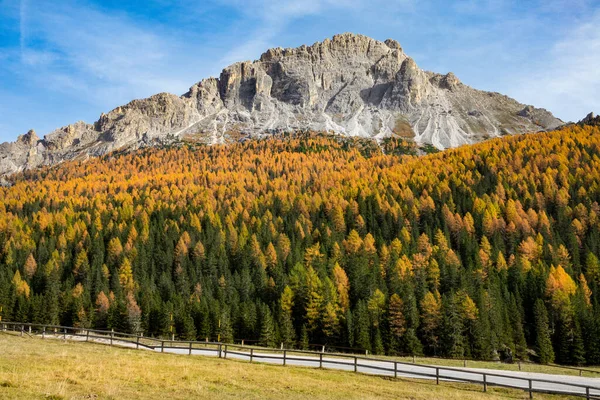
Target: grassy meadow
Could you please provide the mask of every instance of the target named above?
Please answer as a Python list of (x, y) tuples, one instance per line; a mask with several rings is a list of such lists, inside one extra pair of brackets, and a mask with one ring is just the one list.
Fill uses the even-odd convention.
[[(346, 372), (295, 367), (286, 367), (204, 357), (153, 353), (148, 351), (134, 350), (89, 343), (65, 342), (61, 340), (23, 337), (0, 333), (0, 399), (145, 399), (166, 398), (170, 400), (191, 398), (202, 399), (336, 399), (468, 399), (525, 399), (529, 396), (521, 391), (490, 387), (487, 394), (483, 394), (479, 386), (443, 383), (438, 386), (429, 381), (384, 378)], [(535, 394), (535, 398), (561, 399), (557, 396), (547, 396)]]

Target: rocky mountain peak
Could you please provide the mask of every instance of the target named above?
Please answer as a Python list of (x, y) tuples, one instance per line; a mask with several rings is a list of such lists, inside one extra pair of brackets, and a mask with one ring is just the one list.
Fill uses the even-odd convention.
[(30, 130), (25, 134), (19, 135), (16, 142), (20, 144), (22, 144), (29, 147), (35, 146), (40, 139), (39, 138), (34, 130)]
[(391, 49), (402, 51), (403, 50), (400, 44), (400, 43), (393, 39), (386, 39), (384, 43)]
[(595, 115), (594, 112), (590, 112), (586, 117), (579, 122), (580, 125), (596, 125), (600, 126), (600, 115), (598, 116)]
[(453, 91), (457, 89), (461, 83), (459, 79), (451, 72), (450, 72), (444, 76), (441, 80), (440, 85), (443, 88)]
[(164, 93), (133, 101), (102, 115), (93, 125), (80, 122), (57, 129), (40, 140), (33, 132), (20, 136), (16, 142), (0, 144), (0, 175), (61, 161), (100, 155), (119, 148), (136, 148), (185, 137), (210, 144), (225, 143), (250, 137), (257, 137), (277, 131), (309, 129), (345, 135), (378, 138), (397, 136), (423, 144), (431, 144), (440, 149), (476, 142), (490, 137), (551, 129), (563, 123), (546, 110), (524, 105), (503, 95), (475, 90), (464, 84), (451, 72), (444, 75), (423, 71), (414, 60), (406, 55), (398, 42), (392, 39), (382, 42), (359, 34), (343, 33), (308, 46), (269, 49), (256, 61), (239, 62), (224, 68), (219, 77), (201, 80), (182, 96)]

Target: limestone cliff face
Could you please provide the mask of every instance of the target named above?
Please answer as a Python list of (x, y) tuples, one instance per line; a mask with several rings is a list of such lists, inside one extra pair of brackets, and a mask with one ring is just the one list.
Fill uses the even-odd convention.
[(53, 164), (69, 159), (101, 155), (118, 148), (136, 148), (187, 136), (208, 143), (224, 143), (244, 137), (258, 136), (284, 130), (308, 129), (333, 132), (337, 134), (378, 138), (397, 135), (422, 143), (429, 143), (441, 149), (475, 142), (491, 137), (552, 129), (563, 123), (547, 111), (524, 105), (501, 94), (479, 91), (462, 84), (454, 74), (442, 75), (421, 70), (395, 40), (380, 42), (362, 35), (342, 34), (312, 45), (289, 49), (268, 49), (257, 61), (236, 63), (224, 69), (219, 77), (202, 80), (181, 97), (165, 93), (134, 101), (104, 114), (92, 125), (79, 122), (54, 131), (41, 140), (32, 132), (22, 136), (15, 142), (0, 145), (0, 175), (42, 165)]

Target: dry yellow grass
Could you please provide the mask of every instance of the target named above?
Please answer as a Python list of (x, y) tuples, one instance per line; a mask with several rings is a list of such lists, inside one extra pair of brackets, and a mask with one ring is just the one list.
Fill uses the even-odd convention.
[[(285, 367), (197, 356), (173, 355), (111, 347), (103, 345), (14, 336), (0, 333), (0, 398), (13, 399), (78, 399), (91, 398), (114, 399), (240, 399), (415, 399), (528, 399), (527, 393), (491, 387), (485, 395), (479, 386), (443, 383), (438, 386), (434, 382), (414, 380), (397, 380), (344, 372), (294, 367)], [(536, 394), (535, 398), (560, 399), (556, 396), (545, 396)]]

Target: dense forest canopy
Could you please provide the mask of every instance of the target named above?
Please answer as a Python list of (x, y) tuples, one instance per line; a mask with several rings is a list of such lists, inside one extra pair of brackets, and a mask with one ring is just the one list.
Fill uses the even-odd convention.
[(13, 177), (13, 187), (0, 189), (0, 305), (4, 306), (3, 320), (104, 328), (162, 336), (170, 335), (172, 325), (176, 337), (187, 339), (255, 340), (262, 344), (305, 348), (309, 342), (362, 349), (381, 354), (407, 353), (491, 359), (510, 350), (517, 357), (573, 364), (600, 364), (600, 127), (574, 126), (555, 132), (506, 137), (418, 158), (408, 144), (390, 139), (380, 148), (375, 143), (316, 134), (302, 133), (224, 146), (181, 145), (173, 148), (147, 149), (32, 171)]

